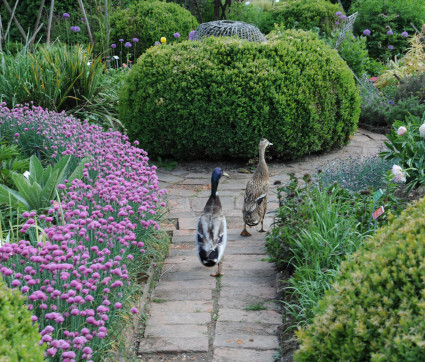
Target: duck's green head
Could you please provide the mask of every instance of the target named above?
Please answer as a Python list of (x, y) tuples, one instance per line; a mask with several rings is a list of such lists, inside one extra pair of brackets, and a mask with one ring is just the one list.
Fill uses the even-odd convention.
[(217, 167), (213, 170), (213, 172), (211, 177), (212, 193), (211, 193), (214, 197), (216, 194), (216, 192), (219, 181), (222, 176), (224, 176), (228, 177), (230, 176), (221, 169), (223, 168)]

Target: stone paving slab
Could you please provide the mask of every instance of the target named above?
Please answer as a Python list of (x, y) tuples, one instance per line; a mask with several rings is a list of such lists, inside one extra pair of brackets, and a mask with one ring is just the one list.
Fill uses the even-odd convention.
[(281, 323), (281, 315), (275, 311), (263, 310), (255, 311), (251, 311), (236, 309), (224, 308), (219, 309), (219, 316), (218, 321), (222, 322), (224, 321), (243, 322), (258, 323), (262, 323), (280, 325)]
[[(208, 336), (200, 336), (187, 338), (177, 337), (172, 337), (167, 338), (163, 337), (159, 338), (157, 337), (153, 337), (143, 338), (139, 346), (139, 353), (143, 354), (160, 353), (177, 353), (204, 352), (208, 352), (209, 346), (209, 340)], [(164, 326), (165, 329), (167, 326)]]
[(279, 350), (279, 341), (277, 336), (252, 335), (248, 334), (241, 334), (235, 335), (231, 332), (222, 331), (216, 333), (214, 341), (214, 347), (241, 348), (246, 348), (260, 350)]
[(270, 350), (260, 351), (252, 349), (242, 348), (234, 349), (236, 348), (229, 348), (219, 347), (214, 349), (213, 362), (270, 362), (276, 362), (275, 356), (277, 356), (278, 350)]

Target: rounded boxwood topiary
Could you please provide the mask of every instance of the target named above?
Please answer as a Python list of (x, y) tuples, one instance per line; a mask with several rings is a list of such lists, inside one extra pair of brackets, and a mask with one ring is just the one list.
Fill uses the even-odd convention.
[(364, 247), (342, 264), (332, 288), (319, 303), (313, 322), (304, 329), (297, 332), (301, 345), (295, 356), (297, 361), (425, 361), (425, 289), (424, 285), (425, 275), (425, 222), (424, 218), (425, 206), (425, 197), (402, 212), (401, 216), (394, 220), (388, 225), (379, 230), (374, 237), (366, 240)]
[[(165, 37), (168, 41), (179, 42), (187, 39), (190, 32), (198, 27), (198, 23), (196, 19), (190, 12), (179, 5), (171, 2), (139, 0), (133, 3), (127, 8), (121, 9), (114, 12), (111, 17), (111, 42), (119, 45), (119, 39), (123, 39), (126, 42), (132, 42), (133, 37), (139, 39), (139, 42), (130, 49), (131, 53), (135, 52), (136, 58), (149, 47), (154, 46), (155, 42), (160, 41), (161, 37)], [(180, 33), (179, 39), (174, 37), (174, 33)]]
[(126, 127), (131, 138), (138, 139), (151, 156), (172, 156), (179, 159), (197, 159), (201, 158), (220, 159), (227, 157), (247, 159), (256, 155), (258, 142), (261, 137), (267, 137), (274, 145), (269, 151), (275, 156), (285, 159), (293, 159), (312, 152), (325, 150), (345, 144), (356, 127), (360, 110), (360, 100), (351, 72), (339, 55), (311, 32), (289, 30), (266, 43), (255, 43), (233, 38), (209, 38), (201, 42), (186, 42), (171, 46), (159, 46), (147, 51), (133, 68), (120, 94), (119, 117)]
[(0, 277), (0, 361), (43, 361), (43, 349), (38, 343), (41, 337), (37, 330), (37, 326), (32, 324), (31, 318), (31, 314), (28, 310), (23, 297), (17, 290), (11, 290), (7, 288), (3, 280)]
[(265, 23), (261, 24), (260, 30), (264, 33), (268, 33), (274, 29), (274, 24), (283, 24), (287, 28), (295, 28), (307, 30), (310, 30), (317, 27), (320, 31), (330, 35), (335, 26), (335, 22), (339, 19), (335, 14), (337, 12), (342, 10), (339, 4), (333, 4), (327, 0), (286, 0), (277, 4), (269, 10), (270, 16)]

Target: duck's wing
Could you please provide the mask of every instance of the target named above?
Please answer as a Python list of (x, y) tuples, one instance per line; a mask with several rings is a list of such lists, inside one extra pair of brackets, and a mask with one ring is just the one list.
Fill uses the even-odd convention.
[(245, 213), (251, 213), (255, 211), (261, 205), (267, 202), (267, 197), (269, 189), (269, 182), (255, 182), (251, 182), (254, 180), (250, 180), (247, 185), (245, 192), (244, 198), (243, 211)]

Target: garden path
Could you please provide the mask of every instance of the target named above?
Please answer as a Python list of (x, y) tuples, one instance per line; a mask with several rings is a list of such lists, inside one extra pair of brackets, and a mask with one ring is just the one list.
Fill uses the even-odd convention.
[[(258, 233), (258, 226), (251, 229), (252, 236), (248, 238), (239, 236), (243, 226), (241, 211), (245, 186), (251, 175), (239, 172), (245, 166), (204, 162), (180, 164), (172, 172), (161, 168), (157, 171), (161, 187), (168, 190), (168, 203), (170, 224), (165, 227), (173, 235), (169, 255), (164, 264), (159, 281), (152, 295), (145, 332), (141, 337), (137, 353), (141, 361), (224, 361), (263, 362), (274, 361), (279, 355), (279, 329), (281, 322), (279, 306), (275, 301), (277, 293), (277, 275), (273, 263), (268, 262), (265, 247), (265, 233)], [(199, 261), (195, 249), (195, 234), (196, 222), (209, 196), (209, 186), (212, 169), (220, 165), (231, 177), (222, 178), (219, 185), (219, 193), (228, 226), (228, 242), (223, 263), (223, 276), (217, 279), (209, 276), (216, 268), (204, 268)], [(383, 146), (384, 136), (360, 129), (352, 139), (349, 145), (339, 150), (320, 156), (311, 156), (297, 162), (285, 163), (269, 163), (271, 189), (269, 198), (268, 211), (275, 211), (278, 206), (275, 181), (284, 183), (289, 180), (288, 174), (292, 172), (301, 177), (306, 173), (315, 173), (318, 168), (335, 160), (376, 154)], [(273, 222), (273, 213), (268, 213), (265, 223), (266, 231)]]

